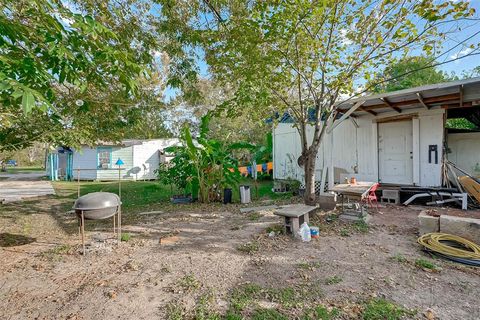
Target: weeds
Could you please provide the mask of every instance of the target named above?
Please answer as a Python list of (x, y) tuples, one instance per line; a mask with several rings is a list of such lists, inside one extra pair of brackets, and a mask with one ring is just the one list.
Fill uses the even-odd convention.
[(336, 318), (340, 315), (340, 311), (338, 309), (334, 308), (329, 311), (326, 307), (322, 306), (317, 306), (317, 307), (310, 309), (307, 310), (301, 318), (301, 320), (331, 320)]
[(344, 280), (340, 277), (336, 275), (333, 275), (335, 276), (326, 279), (325, 283), (326, 285), (330, 285), (337, 284), (343, 281)]
[(197, 280), (193, 274), (190, 274), (185, 276), (178, 280), (178, 286), (182, 288), (184, 291), (188, 292), (192, 292), (200, 288), (201, 287), (201, 283)]
[(340, 230), (340, 236), (345, 237), (349, 237), (350, 235), (349, 231), (348, 230), (344, 228), (345, 229)]
[(266, 233), (269, 233), (274, 232), (276, 234), (283, 234), (284, 232), (284, 226), (280, 224), (278, 224), (270, 226), (265, 229)]
[(411, 311), (404, 308), (395, 304), (384, 299), (373, 299), (368, 302), (365, 307), (362, 315), (364, 320), (399, 320), (406, 316), (413, 317), (416, 313), (415, 311)]
[(237, 250), (250, 254), (253, 254), (259, 251), (259, 243), (256, 241), (251, 241), (237, 247)]
[(248, 284), (236, 289), (233, 293), (231, 299), (231, 305), (235, 311), (242, 311), (245, 307), (249, 305), (252, 300), (258, 297), (262, 289), (259, 285), (253, 284)]
[(60, 260), (62, 255), (67, 254), (69, 254), (72, 249), (71, 245), (65, 244), (63, 245), (57, 246), (42, 253), (40, 255), (44, 257), (51, 260)]
[(274, 309), (266, 309), (263, 308), (255, 310), (251, 318), (253, 320), (288, 320), (288, 317), (284, 315), (278, 311)]
[(251, 221), (255, 221), (259, 220), (262, 216), (260, 213), (256, 212), (252, 212), (247, 215), (247, 218)]
[(297, 268), (305, 270), (309, 270), (312, 271), (315, 269), (319, 268), (321, 265), (321, 263), (319, 262), (301, 262), (297, 264)]
[(416, 260), (415, 261), (415, 266), (422, 269), (434, 270), (438, 270), (438, 266), (437, 266), (433, 263), (427, 260), (423, 259), (418, 259)]
[(355, 222), (353, 226), (356, 231), (363, 233), (367, 233), (369, 230), (369, 226), (364, 220), (360, 220), (356, 222)]
[(172, 302), (166, 305), (166, 316), (167, 320), (182, 320), (184, 319), (185, 311), (184, 307), (182, 305)]
[(121, 241), (124, 242), (128, 242), (131, 238), (131, 234), (127, 233), (122, 233), (121, 236)]
[(395, 254), (397, 255), (391, 257), (391, 259), (395, 261), (400, 263), (404, 263), (408, 262), (407, 258), (403, 256), (404, 255), (397, 253), (399, 254)]
[(214, 302), (214, 297), (210, 292), (209, 294), (205, 294), (201, 296), (199, 298), (195, 308), (195, 320), (220, 320), (221, 318), (219, 314), (213, 311), (215, 309), (213, 308)]

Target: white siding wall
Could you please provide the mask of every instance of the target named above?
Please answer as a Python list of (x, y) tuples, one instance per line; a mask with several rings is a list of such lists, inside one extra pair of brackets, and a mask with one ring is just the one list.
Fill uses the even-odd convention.
[[(331, 135), (327, 134), (322, 143), (317, 158), (316, 169), (317, 167), (316, 179), (321, 180), (322, 167), (329, 168), (333, 162), (334, 173), (333, 177), (335, 182), (341, 182), (345, 177), (356, 176), (358, 180), (369, 181), (378, 181), (378, 143), (377, 124), (374, 116), (366, 115), (352, 119), (348, 119), (344, 121), (333, 130), (333, 140)], [(405, 114), (412, 113), (419, 118), (419, 148), (418, 163), (413, 165), (418, 167), (420, 175), (420, 186), (439, 186), (441, 182), (441, 162), (443, 134), (443, 110), (435, 110), (415, 109), (403, 113)], [(278, 124), (274, 131), (274, 179), (285, 179), (291, 177), (304, 181), (303, 169), (297, 165), (297, 160), (301, 153), (301, 148), (299, 134), (291, 124)], [(434, 144), (438, 145), (439, 164), (428, 163), (428, 146)], [(381, 116), (383, 117), (395, 116), (399, 113), (393, 112)], [(312, 135), (312, 129), (308, 130), (310, 140)], [(331, 148), (332, 142), (335, 147)]]
[(450, 152), (447, 156), (449, 160), (456, 164), (460, 168), (466, 171), (470, 174), (474, 176), (480, 177), (480, 132), (474, 132), (470, 133), (454, 133), (448, 135), (448, 145)]
[[(130, 180), (134, 178), (131, 172), (133, 165), (133, 149), (132, 145), (127, 147), (112, 147), (112, 152), (111, 159), (112, 167), (110, 168), (118, 169), (118, 166), (114, 165), (119, 158), (125, 163), (120, 167), (125, 169), (121, 171), (122, 180)], [(97, 171), (97, 179), (101, 181), (107, 181), (118, 180), (118, 170), (105, 170), (99, 168)]]
[(133, 163), (132, 174), (136, 180), (139, 179), (155, 179), (156, 177), (155, 170), (158, 169), (160, 161), (159, 151), (171, 146), (175, 145), (179, 143), (179, 139), (163, 139), (161, 140), (156, 140), (146, 141), (141, 144), (133, 146)]
[[(73, 157), (73, 173), (74, 179), (78, 179), (78, 171), (75, 169), (96, 169), (97, 163), (97, 152), (95, 148), (84, 147), (80, 150), (74, 150)], [(96, 170), (80, 170), (80, 180), (97, 180), (97, 174)]]
[[(444, 133), (444, 110), (432, 110), (430, 111), (422, 111), (419, 115), (420, 137), (419, 145), (420, 149), (419, 157), (420, 186), (441, 186), (442, 180), (442, 161)], [(432, 160), (430, 164), (428, 160), (429, 152), (429, 145), (437, 145), (438, 153), (438, 164), (435, 164), (435, 160), (432, 152)]]

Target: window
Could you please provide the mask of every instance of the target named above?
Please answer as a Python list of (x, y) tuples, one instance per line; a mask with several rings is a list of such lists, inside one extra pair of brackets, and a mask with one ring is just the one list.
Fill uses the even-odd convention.
[(97, 148), (97, 162), (98, 168), (110, 168), (111, 166), (111, 152), (112, 154), (111, 148)]

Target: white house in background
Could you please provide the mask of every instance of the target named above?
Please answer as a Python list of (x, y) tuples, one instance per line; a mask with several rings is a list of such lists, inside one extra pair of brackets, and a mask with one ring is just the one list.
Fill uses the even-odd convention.
[(67, 176), (76, 180), (79, 174), (81, 180), (94, 180), (105, 181), (118, 179), (118, 166), (115, 164), (120, 158), (123, 162), (121, 173), (122, 179), (129, 180), (147, 180), (156, 178), (155, 170), (159, 168), (159, 163), (167, 162), (171, 159), (165, 154), (164, 149), (171, 146), (180, 145), (179, 139), (153, 139), (151, 140), (124, 140), (119, 144), (103, 142), (94, 147), (85, 146), (78, 150), (67, 148), (58, 148), (49, 159), (47, 166), (47, 174), (50, 176), (63, 177)]
[[(473, 130), (453, 130), (445, 128), (446, 119), (465, 118), (480, 128), (480, 77), (460, 81), (417, 87), (399, 91), (362, 97), (339, 103), (337, 120), (330, 124), (319, 151), (316, 166), (316, 180), (328, 182), (329, 187), (355, 175), (358, 181), (373, 181), (385, 184), (430, 187), (442, 186), (444, 179), (442, 167), (445, 157), (474, 176), (480, 176), (480, 132)], [(274, 178), (280, 180), (292, 178), (304, 182), (304, 170), (296, 163), (301, 153), (300, 137), (293, 123), (280, 123), (273, 129), (274, 149)], [(312, 138), (313, 128), (311, 128), (308, 136)]]

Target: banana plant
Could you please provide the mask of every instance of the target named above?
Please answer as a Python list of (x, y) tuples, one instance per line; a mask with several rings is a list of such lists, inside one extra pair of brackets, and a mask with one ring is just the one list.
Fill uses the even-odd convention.
[(233, 155), (233, 150), (246, 148), (253, 149), (253, 145), (243, 142), (232, 143), (227, 145), (217, 140), (208, 138), (210, 115), (202, 117), (198, 138), (194, 140), (189, 126), (184, 126), (181, 131), (181, 139), (182, 145), (168, 148), (165, 151), (176, 154), (171, 162), (163, 170), (159, 170), (159, 176), (165, 181), (169, 181), (178, 187), (184, 189), (185, 193), (191, 193), (193, 197), (197, 197), (200, 202), (208, 203), (209, 202), (219, 200), (223, 189), (227, 187), (233, 187), (237, 185), (241, 177), (238, 167), (238, 161)]

